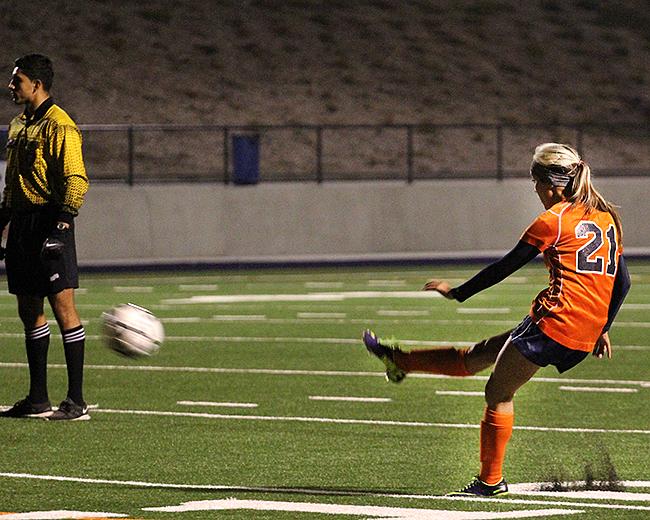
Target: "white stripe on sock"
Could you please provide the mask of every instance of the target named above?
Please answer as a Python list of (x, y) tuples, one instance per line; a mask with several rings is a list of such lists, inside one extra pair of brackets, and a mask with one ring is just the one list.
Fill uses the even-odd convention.
[(70, 343), (78, 341), (81, 341), (85, 339), (85, 331), (83, 327), (81, 329), (66, 333), (62, 334), (64, 344), (65, 343)]
[(49, 324), (47, 323), (43, 325), (34, 329), (25, 331), (25, 336), (27, 340), (35, 340), (47, 337), (50, 335), (50, 331)]

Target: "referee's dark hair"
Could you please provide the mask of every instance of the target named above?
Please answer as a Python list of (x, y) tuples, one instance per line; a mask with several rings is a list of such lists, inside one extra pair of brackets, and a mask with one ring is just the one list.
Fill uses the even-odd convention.
[(42, 83), (45, 91), (49, 92), (53, 82), (54, 74), (52, 62), (47, 56), (39, 54), (28, 54), (15, 60), (15, 66), (28, 77), (32, 80), (40, 80)]

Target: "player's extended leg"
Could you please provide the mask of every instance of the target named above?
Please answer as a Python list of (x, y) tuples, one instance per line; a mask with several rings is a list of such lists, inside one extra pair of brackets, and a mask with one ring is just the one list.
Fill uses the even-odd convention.
[(363, 332), (363, 340), (368, 350), (384, 362), (387, 369), (387, 378), (392, 381), (399, 382), (410, 372), (422, 372), (456, 376), (465, 376), (472, 375), (494, 364), (499, 353), (508, 339), (511, 332), (501, 334), (482, 341), (469, 348), (456, 349), (452, 347), (414, 350), (407, 352), (402, 350), (397, 343), (380, 339), (370, 329)]
[(61, 403), (59, 411), (55, 412), (49, 419), (54, 420), (84, 420), (89, 418), (83, 396), (83, 375), (85, 344), (85, 332), (78, 315), (74, 300), (74, 289), (68, 288), (47, 297), (51, 306), (62, 334), (68, 379), (68, 390), (66, 399)]
[(478, 477), (463, 489), (449, 495), (493, 496), (507, 492), (507, 484), (503, 477), (502, 470), (507, 444), (512, 434), (514, 419), (514, 408), (513, 401), (516, 391), (534, 375), (540, 367), (525, 358), (511, 342), (507, 341), (499, 355), (495, 364), (494, 370), (485, 388), (486, 407), (480, 430), (480, 456), (481, 468)]
[(30, 383), (29, 392), (26, 398), (17, 402), (12, 408), (1, 413), (0, 416), (17, 418), (22, 417), (48, 417), (52, 412), (49, 400), (47, 385), (47, 363), (50, 335), (49, 326), (44, 314), (42, 297), (25, 295), (17, 295), (18, 313), (24, 327), (25, 335), (25, 344), (30, 376)]

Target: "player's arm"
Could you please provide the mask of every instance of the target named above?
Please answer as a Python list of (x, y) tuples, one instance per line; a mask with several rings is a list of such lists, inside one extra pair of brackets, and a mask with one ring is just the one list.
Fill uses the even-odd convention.
[(58, 221), (69, 225), (78, 214), (79, 210), (83, 203), (89, 184), (83, 160), (82, 149), (82, 140), (80, 132), (76, 127), (69, 125), (57, 125), (52, 129), (51, 152), (59, 166), (60, 176), (56, 181), (60, 184), (57, 190), (60, 194), (60, 204)]
[(485, 268), (472, 278), (460, 286), (452, 288), (448, 282), (440, 280), (431, 280), (425, 284), (423, 290), (435, 290), (447, 298), (463, 302), (475, 294), (492, 286), (498, 283), (518, 270), (540, 254), (540, 250), (536, 247), (522, 240), (520, 240), (514, 248), (502, 258)]
[(631, 281), (624, 257), (622, 254), (619, 258), (619, 263), (611, 298), (608, 313), (608, 320), (603, 328), (602, 333), (597, 341), (592, 353), (596, 357), (601, 358), (606, 354), (608, 358), (612, 358), (612, 350), (608, 332), (631, 286)]

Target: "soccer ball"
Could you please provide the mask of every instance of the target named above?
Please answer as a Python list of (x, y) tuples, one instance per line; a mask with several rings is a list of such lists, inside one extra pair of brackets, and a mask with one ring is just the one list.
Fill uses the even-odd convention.
[(102, 332), (104, 341), (107, 347), (118, 353), (128, 357), (134, 358), (153, 355), (158, 351), (164, 339), (164, 329), (159, 319), (146, 309), (131, 303), (118, 305), (106, 312), (102, 313)]

